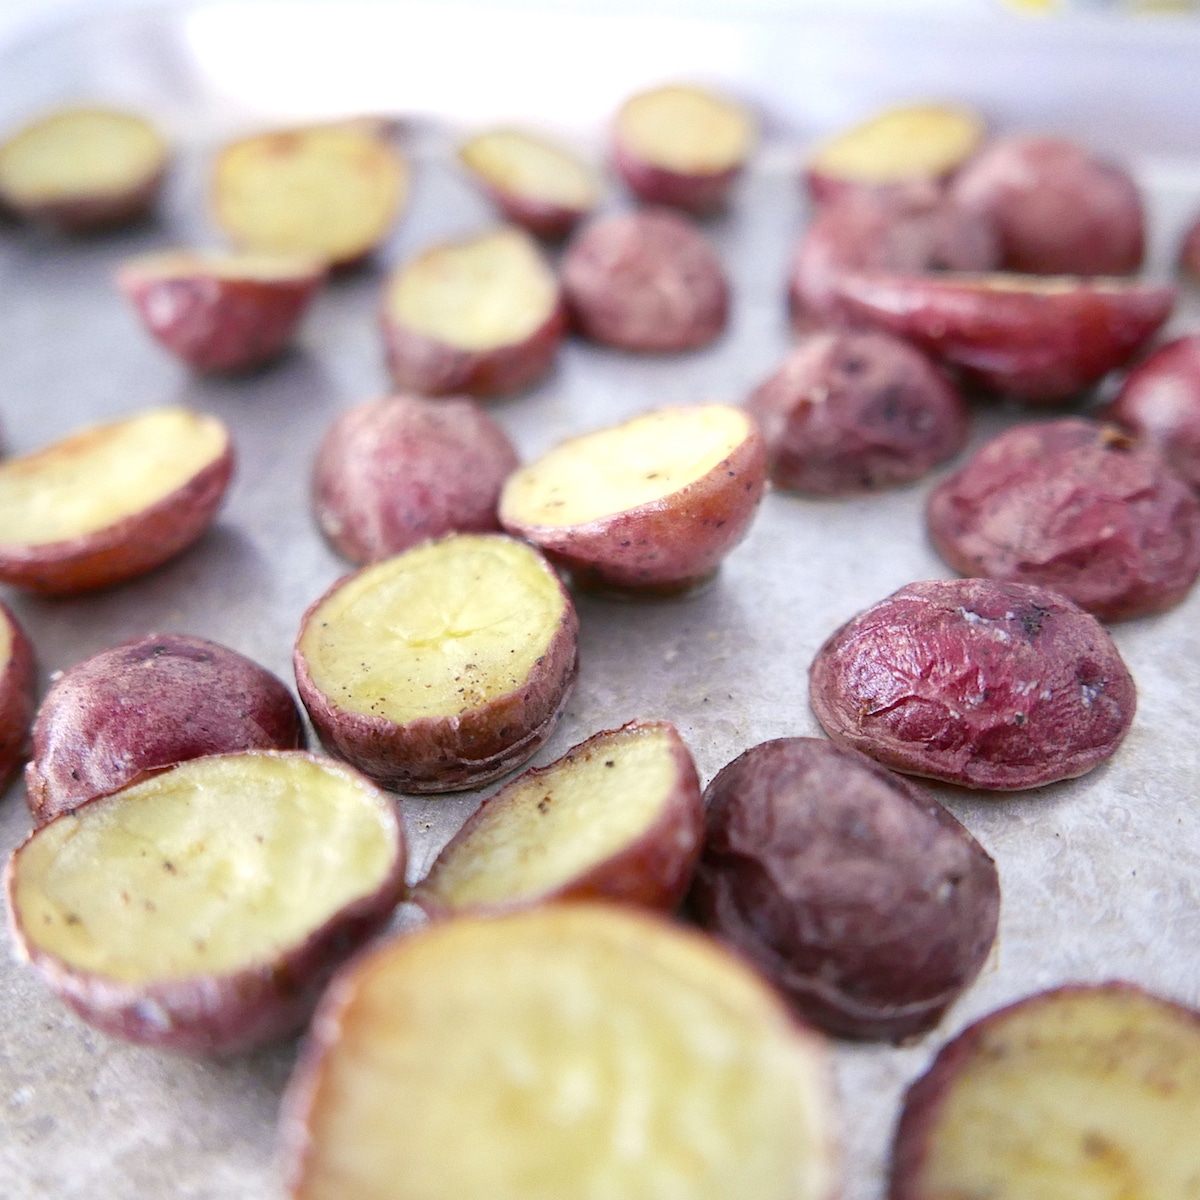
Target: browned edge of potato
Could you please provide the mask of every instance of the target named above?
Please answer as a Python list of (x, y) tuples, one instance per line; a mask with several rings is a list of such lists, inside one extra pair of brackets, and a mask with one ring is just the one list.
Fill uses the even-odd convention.
[(36, 706), (36, 666), (33, 645), (14, 615), (4, 604), (0, 603), (0, 796), (27, 753), (30, 728)]

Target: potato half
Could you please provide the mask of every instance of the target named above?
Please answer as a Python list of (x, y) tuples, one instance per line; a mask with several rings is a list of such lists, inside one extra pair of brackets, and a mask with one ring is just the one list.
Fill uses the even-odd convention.
[(36, 672), (32, 645), (14, 616), (4, 605), (0, 603), (0, 794), (4, 790), (10, 778), (24, 756), (35, 707)]
[(215, 517), (233, 473), (234, 453), (230, 432), (219, 419), (180, 408), (152, 409), (110, 424), (85, 429), (41, 451), (0, 464), (0, 581), (45, 594), (65, 594), (113, 585), (149, 571), (186, 548), (206, 530)]
[(767, 464), (765, 444), (753, 421), (740, 410), (720, 404), (654, 411), (618, 426), (570, 439), (510, 476), (500, 497), (500, 520), (507, 530), (534, 543), (585, 587), (623, 592), (672, 594), (692, 588), (713, 576), (721, 560), (743, 537), (763, 492)]
[(334, 967), (387, 921), (402, 892), (405, 862), (403, 831), (393, 801), (356, 773), (337, 763), (300, 752), (259, 752), (192, 759), (58, 818), (35, 832), (11, 857), (6, 878), (11, 925), (19, 948), (55, 992), (89, 1023), (130, 1040), (193, 1053), (233, 1054), (301, 1027)]
[(409, 171), (400, 153), (370, 124), (359, 122), (278, 131), (247, 138), (227, 146), (217, 158), (211, 186), (211, 204), (216, 221), (237, 245), (249, 250), (314, 257), (333, 265), (353, 263), (373, 250), (387, 235), (406, 201)]
[(552, 905), (502, 917), (449, 920), (380, 948), (338, 977), (323, 1004), (284, 1104), (280, 1136), (292, 1200), (410, 1200), (515, 1200), (621, 1198), (625, 1200), (830, 1200), (836, 1191), (831, 1092), (823, 1047), (813, 1033), (793, 1023), (777, 997), (747, 968), (708, 939), (656, 918), (609, 905)]
[(390, 374), (396, 386), (429, 395), (460, 393), (483, 397), (517, 391), (533, 384), (551, 368), (566, 328), (565, 311), (557, 279), (529, 235), (509, 226), (470, 238), (434, 245), (393, 273), (386, 286), (381, 319)]
[(577, 619), (573, 604), (550, 565), (532, 548), (504, 536), (452, 535), (369, 567), (337, 583), (306, 612), (293, 656), (300, 695), (325, 746), (385, 786), (409, 792), (441, 792), (477, 787), (515, 768), (535, 752), (557, 724), (577, 674)]
[(608, 898), (666, 910), (674, 909), (686, 889), (700, 849), (704, 820), (699, 779), (690, 753), (671, 723), (639, 721), (593, 736), (547, 767), (529, 771), (490, 797), (443, 850), (412, 898), (432, 915), (513, 908), (553, 899)]
[(81, 232), (123, 224), (141, 217), (156, 200), (164, 177), (167, 159), (167, 145), (153, 125), (136, 114), (99, 108), (73, 108), (53, 112), (29, 124), (0, 144), (0, 205), (26, 218), (45, 222), (67, 232)]
[(1200, 1013), (1122, 982), (1069, 986), (1029, 997), (977, 1021), (944, 1048), (928, 1072), (909, 1089), (894, 1140), (889, 1200), (938, 1200), (985, 1196), (992, 1200), (1097, 1200), (1101, 1198), (1192, 1200), (1200, 1182), (1200, 1140), (1196, 1132), (1200, 1107)]

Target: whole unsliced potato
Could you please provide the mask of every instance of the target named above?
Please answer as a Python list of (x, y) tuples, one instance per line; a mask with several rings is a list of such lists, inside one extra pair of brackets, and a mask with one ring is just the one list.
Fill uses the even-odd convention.
[(925, 1032), (975, 977), (986, 958), (996, 933), (1000, 900), (998, 876), (992, 860), (963, 826), (921, 789), (860, 754), (819, 739), (783, 738), (754, 746), (724, 768), (706, 790), (707, 822), (704, 847), (691, 892), (691, 906), (703, 925), (761, 969), (804, 1017), (831, 1033), (848, 1037), (898, 1040)]

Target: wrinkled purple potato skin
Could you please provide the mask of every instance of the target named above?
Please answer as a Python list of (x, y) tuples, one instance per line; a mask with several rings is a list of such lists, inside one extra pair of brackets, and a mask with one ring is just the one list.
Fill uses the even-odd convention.
[(496, 507), (504, 480), (518, 465), (517, 453), (499, 425), (471, 398), (431, 400), (410, 396), (390, 396), (349, 409), (332, 425), (318, 449), (313, 480), (313, 503), (318, 526), (336, 551), (355, 563), (368, 563), (399, 553), (425, 540), (456, 532), (488, 532), (500, 530)]
[(952, 198), (968, 209), (992, 218), (1001, 241), (1003, 268), (1022, 273), (1057, 275), (1123, 275), (1138, 272), (1144, 255), (1145, 217), (1138, 188), (1125, 169), (1094, 157), (1089, 151), (1066, 139), (1041, 136), (1019, 136), (992, 140), (956, 175), (949, 192)]
[(753, 392), (745, 404), (765, 436), (771, 461), (770, 477), (777, 488), (819, 496), (838, 496), (914, 482), (962, 449), (969, 435), (969, 417), (964, 401), (942, 371), (915, 348), (889, 335), (871, 332), (829, 333), (807, 335), (775, 374)]
[(980, 579), (922, 581), (906, 586), (838, 628), (818, 652), (810, 671), (810, 703), (822, 727), (837, 744), (857, 749), (894, 770), (982, 790), (1023, 790), (1082, 775), (1113, 755), (1131, 725), (1136, 707), (1136, 687), (1114, 643), (1097, 620), (1061, 595), (1041, 587)]
[(50, 687), (33, 725), (32, 758), (26, 769), (26, 799), (37, 827), (97, 796), (125, 787), (144, 771), (211, 754), (256, 749), (303, 749), (306, 739), (298, 706), (286, 686), (270, 672), (227, 647), (189, 635), (159, 634), (136, 639), (104, 651), (71, 667)]
[(36, 705), (36, 667), (32, 643), (8, 608), (0, 602), (0, 620), (9, 630), (10, 646), (7, 661), (0, 661), (0, 796), (3, 792), (27, 751), (30, 728)]
[(562, 263), (562, 283), (574, 324), (585, 337), (618, 349), (648, 352), (669, 352), (698, 348), (712, 342), (726, 327), (730, 291), (721, 262), (707, 240), (686, 218), (666, 209), (645, 209), (638, 212), (601, 218), (586, 225), (569, 244)]
[(1166, 611), (1184, 599), (1200, 571), (1200, 499), (1169, 468), (1157, 448), (1137, 444), (1118, 428), (1077, 417), (1011, 428), (985, 445), (965, 466), (942, 482), (930, 495), (927, 512), (929, 535), (943, 559), (959, 573), (1053, 588), (1102, 620), (1122, 620)]
[(919, 787), (857, 753), (819, 739), (784, 738), (754, 746), (724, 768), (706, 789), (707, 823), (704, 847), (691, 892), (689, 907), (707, 929), (749, 959), (783, 992), (799, 1015), (837, 1037), (899, 1041), (927, 1032), (977, 975), (995, 938), (1000, 904), (999, 880), (993, 861), (967, 830)]
[(1131, 371), (1114, 400), (1097, 414), (1104, 419), (1116, 422), (1140, 439), (1158, 447), (1165, 455), (1171, 468), (1196, 490), (1200, 492), (1200, 334), (1193, 334), (1173, 340), (1157, 349)]
[(829, 326), (851, 327), (864, 324), (840, 305), (835, 284), (841, 273), (856, 270), (881, 270), (917, 274), (941, 270), (974, 272), (994, 270), (1000, 262), (999, 244), (989, 219), (960, 209), (932, 185), (924, 184), (880, 190), (852, 190), (819, 209), (802, 235), (794, 253), (789, 276), (789, 303), (793, 327), (801, 333)]

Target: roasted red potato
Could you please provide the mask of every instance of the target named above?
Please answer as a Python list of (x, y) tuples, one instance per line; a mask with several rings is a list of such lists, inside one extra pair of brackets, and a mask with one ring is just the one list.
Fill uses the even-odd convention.
[(257, 368), (283, 353), (325, 277), (324, 267), (315, 260), (273, 255), (176, 250), (151, 254), (125, 262), (117, 273), (117, 282), (148, 332), (171, 353), (200, 372), (237, 372)]
[(949, 379), (928, 358), (904, 342), (882, 333), (829, 332), (807, 335), (778, 370), (752, 393), (745, 404), (766, 439), (770, 462), (769, 475), (776, 488), (821, 496), (836, 496), (912, 483), (963, 448), (969, 432), (969, 416), (964, 402)]
[(908, 1091), (894, 1138), (888, 1200), (946, 1200), (950, 1197), (988, 1197), (992, 1200), (1030, 1200), (1034, 1198), (1153, 1197), (1157, 1200), (1187, 1200), (1200, 1176), (1200, 1142), (1194, 1134), (1200, 1105), (1200, 1012), (1158, 997), (1126, 982), (1069, 985), (1029, 997), (978, 1020), (941, 1050), (930, 1069)]
[(352, 408), (337, 419), (319, 446), (314, 470), (313, 495), (316, 518), (321, 531), (338, 552), (355, 563), (372, 562), (406, 550), (420, 542), (454, 532), (487, 532), (500, 530), (497, 509), (502, 484), (518, 464), (517, 455), (505, 433), (478, 403), (468, 398), (430, 400), (413, 396), (390, 396)]
[(688, 904), (702, 925), (764, 972), (804, 1019), (837, 1036), (898, 1041), (927, 1032), (978, 974), (995, 939), (1000, 905), (999, 879), (993, 862), (967, 830), (923, 790), (858, 753), (815, 738), (784, 738), (754, 746), (721, 770), (705, 792), (707, 832)]
[(1133, 274), (1141, 267), (1144, 252), (1145, 218), (1139, 191), (1130, 174), (1122, 167), (1099, 159), (1086, 149), (1066, 139), (1046, 136), (1018, 136), (994, 139), (954, 178), (950, 193), (959, 204), (992, 218), (1001, 239), (1004, 269), (1024, 273), (1089, 276)]
[(435, 245), (396, 270), (387, 282), (381, 318), (389, 371), (396, 387), (428, 395), (464, 394), (485, 397), (519, 391), (534, 384), (552, 367), (566, 329), (566, 315), (557, 279), (528, 234), (505, 226), (471, 238)]
[(316, 258), (331, 266), (349, 265), (365, 257), (386, 238), (406, 202), (408, 187), (408, 167), (397, 149), (369, 123), (357, 122), (276, 131), (247, 138), (225, 147), (218, 156), (212, 177), (210, 203), (217, 223), (238, 247), (251, 251)]
[(711, 579), (723, 557), (742, 539), (765, 488), (766, 446), (753, 421), (743, 411), (720, 404), (654, 411), (615, 427), (572, 438), (510, 476), (501, 494), (499, 517), (505, 529), (539, 547), (555, 563), (569, 570), (578, 584), (589, 589), (632, 594), (675, 594)]
[(393, 800), (343, 765), (297, 751), (286, 753), (258, 751), (193, 759), (91, 802), (44, 825), (12, 854), (6, 876), (10, 920), (18, 948), (56, 994), (88, 1022), (109, 1033), (154, 1046), (198, 1054), (231, 1054), (297, 1032), (336, 966), (385, 924), (403, 892), (406, 847)]
[(820, 144), (805, 167), (804, 182), (810, 197), (821, 204), (855, 192), (907, 187), (913, 184), (940, 184), (966, 163), (980, 146), (986, 131), (982, 117), (971, 108), (944, 104), (916, 104), (890, 108)]
[(1140, 439), (1159, 448), (1173, 470), (1195, 489), (1200, 491), (1200, 334), (1191, 334), (1163, 345), (1134, 367), (1123, 383), (1116, 398), (1099, 413), (1104, 419), (1116, 422)]
[(557, 725), (576, 677), (578, 623), (573, 604), (552, 568), (534, 549), (507, 537), (463, 534), (423, 544), (339, 581), (306, 612), (293, 656), (300, 696), (326, 748), (388, 788), (411, 792), (443, 792), (478, 787), (514, 769), (534, 754)]
[(541, 238), (558, 239), (569, 233), (599, 203), (600, 185), (593, 170), (570, 151), (538, 135), (517, 129), (499, 128), (475, 135), (462, 145), (457, 156), (506, 219)]
[(815, 1034), (793, 1021), (770, 987), (710, 939), (663, 920), (614, 905), (547, 905), (499, 918), (456, 918), (380, 946), (338, 976), (322, 1004), (282, 1106), (280, 1141), (290, 1200), (420, 1196), (424, 1200), (492, 1200), (693, 1197), (713, 1200), (833, 1200), (838, 1192), (834, 1108), (825, 1049)]
[(432, 917), (476, 911), (501, 911), (553, 900), (607, 899), (668, 911), (676, 908), (688, 886), (700, 850), (704, 821), (700, 784), (692, 757), (673, 724), (637, 721), (593, 736), (547, 767), (528, 771), (487, 799), (447, 845), (411, 897)]
[(562, 265), (562, 281), (573, 321), (583, 336), (609, 346), (630, 351), (667, 352), (698, 348), (715, 340), (725, 328), (729, 305), (729, 287), (721, 262), (706, 238), (685, 218), (666, 210), (654, 209), (600, 218), (582, 229), (569, 244)]
[(141, 637), (101, 652), (69, 668), (55, 680), (39, 708), (33, 730), (32, 755), (25, 774), (27, 803), (38, 826), (98, 796), (125, 787), (146, 771), (205, 755), (257, 749), (303, 749), (306, 737), (297, 704), (284, 684), (267, 670), (225, 646), (190, 635), (169, 633)]
[(1180, 248), (1179, 257), (1179, 268), (1185, 275), (1190, 276), (1193, 281), (1200, 281), (1200, 216), (1198, 216), (1188, 228)]
[(837, 285), (841, 275), (858, 270), (883, 270), (916, 276), (931, 271), (990, 271), (999, 265), (999, 246), (989, 221), (950, 202), (940, 191), (927, 185), (886, 192), (857, 192), (822, 207), (807, 226), (796, 247), (790, 269), (788, 294), (792, 322), (799, 333), (826, 326), (854, 323), (838, 303)]
[(864, 271), (845, 273), (836, 282), (837, 304), (853, 319), (911, 341), (938, 359), (961, 370), (968, 379), (989, 390), (1031, 403), (1056, 404), (1076, 396), (1110, 371), (1129, 362), (1169, 318), (1176, 298), (1175, 288), (1130, 280), (1022, 276), (1009, 274), (926, 276)]
[(165, 175), (168, 153), (164, 138), (150, 122), (135, 114), (100, 108), (72, 108), (53, 112), (31, 123), (0, 143), (0, 207), (27, 219), (43, 222), (71, 234), (124, 225), (144, 216), (156, 202)]
[(1052, 588), (1103, 620), (1120, 620), (1166, 611), (1182, 601), (1200, 573), (1200, 498), (1169, 469), (1161, 452), (1115, 427), (1077, 417), (1011, 428), (985, 444), (965, 466), (940, 483), (928, 498), (927, 523), (932, 542), (947, 563), (960, 573)]
[(711, 90), (685, 85), (668, 85), (640, 93), (627, 100), (618, 112), (612, 130), (613, 165), (633, 194), (644, 203), (675, 207), (702, 214), (721, 207), (758, 141), (757, 118), (744, 105)]
[(957, 579), (912, 583), (854, 617), (824, 643), (810, 669), (810, 702), (821, 725), (837, 744), (857, 749), (893, 769), (973, 788), (1019, 791), (1082, 775), (1113, 755), (1131, 726), (1136, 706), (1136, 687), (1114, 643), (1098, 621), (1059, 593), (1037, 586), (978, 579)]
[(232, 476), (235, 455), (229, 431), (218, 419), (179, 408), (152, 409), (108, 425), (90, 427), (37, 453), (0, 462), (0, 581), (43, 594), (66, 594), (109, 586), (145, 573), (176, 555), (201, 536), (213, 521)]
[(35, 662), (32, 644), (11, 612), (0, 603), (0, 795), (25, 755), (36, 702), (36, 681)]

